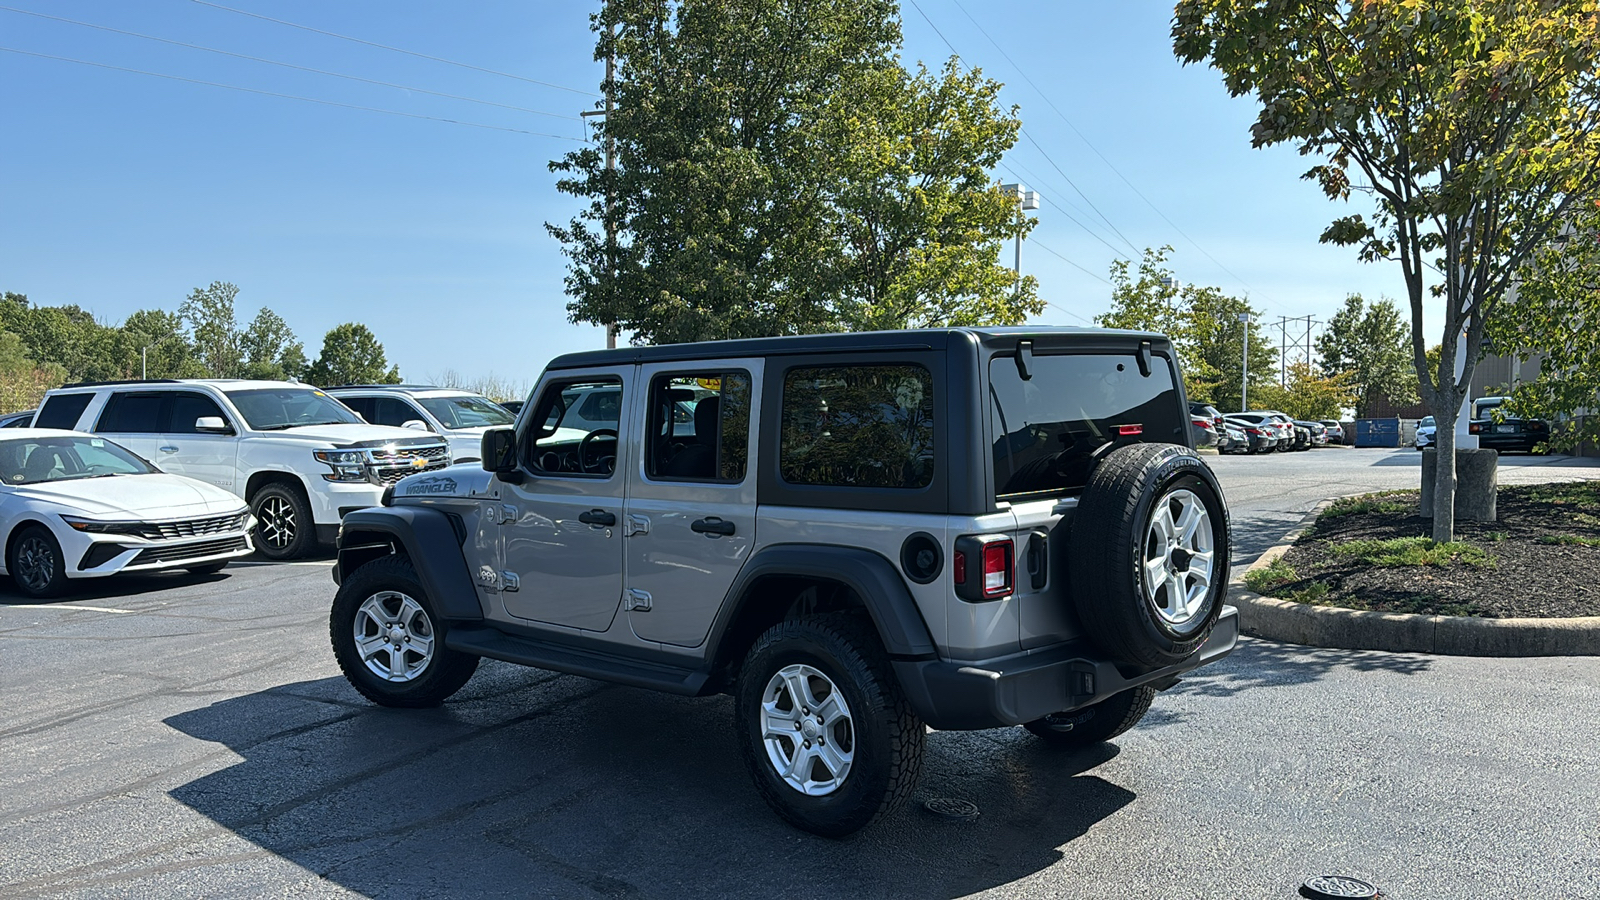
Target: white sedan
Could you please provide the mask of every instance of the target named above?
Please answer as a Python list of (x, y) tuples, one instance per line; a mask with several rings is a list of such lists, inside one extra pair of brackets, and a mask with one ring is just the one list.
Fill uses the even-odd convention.
[(60, 595), (70, 579), (101, 577), (118, 573), (179, 569), (208, 573), (222, 569), (232, 559), (252, 552), (248, 534), (252, 523), (248, 507), (233, 493), (191, 478), (167, 474), (113, 442), (87, 434), (51, 429), (22, 428), (0, 432), (0, 534), (4, 567), (22, 593), (39, 598)]

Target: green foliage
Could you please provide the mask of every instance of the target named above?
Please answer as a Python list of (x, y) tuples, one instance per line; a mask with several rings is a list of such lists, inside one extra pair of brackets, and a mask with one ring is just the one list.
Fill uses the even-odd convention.
[(1563, 533), (1544, 535), (1537, 539), (1537, 543), (1549, 545), (1577, 545), (1593, 547), (1600, 547), (1600, 537), (1587, 536)]
[(1264, 409), (1275, 409), (1301, 420), (1337, 419), (1343, 409), (1354, 400), (1354, 393), (1349, 386), (1350, 382), (1349, 373), (1338, 373), (1332, 377), (1320, 377), (1313, 373), (1310, 365), (1302, 360), (1289, 365), (1287, 385), (1268, 382), (1257, 392), (1254, 388), (1251, 395), (1253, 407)]
[[(1287, 142), (1321, 161), (1307, 172), (1332, 200), (1371, 197), (1370, 220), (1361, 211), (1336, 218), (1321, 237), (1326, 242), (1355, 246), (1361, 259), (1399, 262), (1413, 325), (1411, 348), (1421, 396), (1439, 424), (1441, 457), (1435, 494), (1434, 537), (1450, 539), (1454, 525), (1453, 430), (1487, 327), (1502, 314), (1501, 304), (1518, 272), (1578, 210), (1586, 209), (1600, 191), (1600, 90), (1594, 73), (1600, 54), (1600, 20), (1593, 0), (1339, 0), (1309, 3), (1302, 0), (1178, 0), (1172, 28), (1175, 54), (1186, 63), (1208, 62), (1220, 71), (1232, 95), (1254, 95), (1261, 107), (1250, 137), (1257, 148)], [(1442, 305), (1441, 358), (1430, 370), (1420, 326), (1428, 292)], [(1464, 373), (1455, 377), (1455, 362), (1464, 355)]]
[(305, 380), (312, 384), (327, 387), (345, 384), (386, 384), (399, 383), (401, 379), (397, 367), (388, 365), (382, 346), (365, 324), (357, 323), (343, 323), (327, 332), (318, 358), (307, 368)]
[(8, 413), (37, 408), (45, 392), (63, 383), (66, 376), (65, 368), (53, 363), (39, 365), (30, 357), (20, 337), (8, 331), (0, 332), (0, 412)]
[(1015, 140), (1019, 126), (1015, 113), (998, 107), (998, 84), (948, 65), (939, 73), (905, 71), (895, 55), (902, 37), (892, 0), (690, 0), (670, 5), (654, 0), (611, 0), (595, 18), (598, 60), (615, 50), (614, 109), (599, 126), (601, 139), (614, 142), (617, 166), (608, 172), (600, 145), (569, 153), (549, 166), (563, 176), (557, 188), (589, 203), (568, 225), (546, 224), (568, 258), (569, 315), (574, 322), (616, 323), (641, 343), (932, 325), (1018, 323), (1043, 309), (1033, 278), (1018, 282), (997, 260), (1003, 241), (1033, 226), (1020, 218), (1015, 197), (997, 191), (987, 172)]
[(1277, 351), (1262, 335), (1257, 313), (1246, 301), (1223, 294), (1219, 288), (1191, 285), (1178, 286), (1172, 272), (1165, 264), (1173, 248), (1145, 249), (1136, 274), (1130, 273), (1128, 261), (1118, 260), (1111, 265), (1110, 278), (1113, 285), (1111, 311), (1096, 317), (1096, 323), (1106, 327), (1151, 331), (1165, 334), (1173, 341), (1181, 359), (1186, 393), (1190, 400), (1209, 403), (1225, 411), (1240, 411), (1244, 358), (1244, 331), (1238, 315), (1249, 314), (1250, 394), (1252, 406), (1265, 408), (1255, 400), (1258, 391), (1269, 385), (1277, 362)]
[(127, 340), (132, 358), (129, 377), (141, 375), (140, 351), (144, 353), (142, 373), (151, 378), (205, 377), (208, 373), (196, 355), (181, 316), (158, 309), (136, 311), (127, 317), (120, 329)]
[(1437, 542), (1426, 536), (1379, 539), (1356, 540), (1331, 546), (1335, 555), (1354, 559), (1368, 565), (1384, 567), (1440, 566), (1460, 563), (1475, 568), (1485, 568), (1494, 566), (1493, 558), (1481, 548), (1465, 542)]
[(1319, 514), (1318, 520), (1360, 513), (1404, 514), (1415, 510), (1418, 500), (1418, 491), (1385, 491), (1335, 499)]
[(1266, 594), (1277, 587), (1300, 579), (1295, 570), (1280, 558), (1266, 566), (1249, 570), (1245, 574), (1244, 579), (1246, 586), (1257, 593)]
[(240, 336), (239, 343), (243, 361), (242, 372), (244, 377), (271, 380), (281, 380), (304, 377), (308, 366), (303, 347), (282, 317), (264, 306)]
[(1384, 298), (1368, 306), (1359, 293), (1346, 297), (1344, 308), (1330, 318), (1327, 328), (1316, 340), (1323, 376), (1331, 378), (1345, 375), (1353, 390), (1356, 418), (1369, 417), (1373, 396), (1380, 393), (1398, 404), (1417, 401), (1417, 376), (1408, 341), (1409, 330), (1394, 302)]
[(242, 375), (243, 362), (235, 310), (238, 288), (231, 283), (213, 282), (208, 288), (194, 288), (180, 308), (179, 314), (190, 330), (198, 359), (213, 378), (236, 378)]

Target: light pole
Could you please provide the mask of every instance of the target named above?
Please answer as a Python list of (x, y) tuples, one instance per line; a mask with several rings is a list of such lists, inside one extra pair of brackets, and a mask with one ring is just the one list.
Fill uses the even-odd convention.
[(1238, 314), (1238, 319), (1241, 324), (1243, 339), (1241, 391), (1241, 412), (1248, 412), (1247, 396), (1248, 374), (1248, 328), (1251, 318), (1249, 312), (1242, 312)]
[(1040, 208), (1040, 196), (1037, 192), (1027, 189), (1025, 185), (1020, 183), (1013, 183), (1000, 185), (1001, 192), (1014, 193), (1018, 203), (1018, 221), (1019, 225), (1015, 241), (1015, 253), (1014, 270), (1017, 281), (1017, 291), (1020, 295), (1021, 284), (1020, 265), (1024, 212), (1028, 210), (1036, 210)]

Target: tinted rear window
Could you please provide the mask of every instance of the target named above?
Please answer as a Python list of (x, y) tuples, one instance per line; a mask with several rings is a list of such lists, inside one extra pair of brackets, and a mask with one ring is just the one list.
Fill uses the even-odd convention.
[(74, 430), (81, 415), (93, 397), (93, 393), (79, 393), (77, 394), (60, 394), (49, 397), (36, 417), (32, 427)]
[(780, 477), (789, 484), (921, 489), (931, 483), (934, 465), (934, 391), (931, 373), (920, 365), (852, 365), (824, 368), (795, 368), (786, 374), (783, 386), (779, 462)]
[(1164, 356), (1153, 356), (1150, 376), (1141, 375), (1135, 354), (1034, 355), (1031, 380), (1023, 381), (1012, 357), (995, 357), (990, 364), (991, 392), (989, 402), (994, 439), (993, 464), (997, 499), (1011, 499), (1044, 492), (1064, 492), (1081, 490), (1100, 449), (1113, 442), (1166, 442), (1185, 444), (1188, 421), (1178, 397), (1172, 366)]

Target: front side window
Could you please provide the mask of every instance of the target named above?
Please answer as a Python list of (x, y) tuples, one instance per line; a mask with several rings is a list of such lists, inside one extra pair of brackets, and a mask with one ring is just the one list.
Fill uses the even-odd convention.
[(0, 478), (8, 485), (24, 485), (104, 476), (149, 474), (157, 471), (154, 467), (110, 441), (99, 438), (64, 436), (0, 441)]
[(648, 459), (645, 467), (652, 478), (731, 482), (741, 482), (745, 476), (748, 458), (748, 438), (751, 407), (751, 382), (747, 373), (714, 371), (656, 376), (651, 383)]
[(471, 395), (467, 396), (419, 397), (417, 401), (447, 429), (460, 429), (490, 427), (501, 427), (513, 424), (514, 418), (505, 408), (483, 397)]
[(222, 419), (224, 423), (228, 421), (220, 407), (208, 396), (195, 392), (175, 392), (173, 396), (169, 416), (168, 433), (187, 434), (203, 433), (196, 427), (197, 420), (204, 417), (213, 417)]
[(779, 475), (789, 484), (911, 489), (926, 487), (932, 482), (934, 466), (934, 390), (931, 372), (919, 365), (895, 364), (797, 368), (786, 373), (783, 384), (779, 460)]
[(1179, 402), (1173, 369), (1166, 357), (1153, 355), (1149, 375), (1142, 375), (1135, 354), (1034, 355), (1030, 380), (1023, 381), (1012, 357), (996, 357), (990, 361), (990, 414), (994, 436), (993, 463), (996, 499), (1011, 499), (1043, 492), (1077, 491), (1083, 487), (1094, 464), (1109, 445), (1143, 442), (1185, 443), (1188, 421)]
[[(521, 457), (524, 465), (535, 474), (609, 477), (614, 470), (619, 446), (617, 426), (620, 419), (622, 384), (617, 379), (598, 379), (549, 386), (541, 397), (521, 442)], [(589, 412), (611, 410), (614, 414), (607, 418), (593, 418)]]
[(253, 431), (281, 430), (302, 426), (336, 424), (361, 424), (362, 420), (346, 406), (319, 390), (285, 387), (228, 391), (227, 395)]

